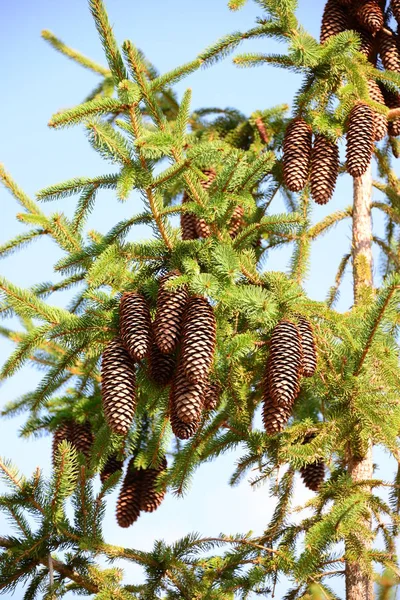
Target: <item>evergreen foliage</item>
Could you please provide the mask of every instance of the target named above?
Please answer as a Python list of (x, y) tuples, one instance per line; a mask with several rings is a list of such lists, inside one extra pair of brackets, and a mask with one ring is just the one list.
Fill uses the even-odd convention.
[[(64, 254), (53, 267), (60, 279), (23, 290), (2, 277), (0, 313), (19, 318), (20, 329), (1, 327), (0, 334), (15, 343), (15, 349), (1, 369), (2, 380), (12, 376), (28, 361), (45, 372), (37, 388), (4, 406), (3, 415), (28, 414), (21, 435), (56, 434), (67, 422), (90, 427), (95, 438), (88, 457), (68, 436), (55, 444), (53, 477), (47, 482), (39, 470), (26, 480), (8, 460), (0, 460), (0, 470), (9, 489), (0, 498), (0, 509), (9, 516), (16, 531), (0, 539), (0, 590), (10, 594), (20, 582), (26, 584), (24, 599), (62, 597), (70, 590), (102, 599), (204, 598), (218, 600), (269, 594), (280, 576), (293, 584), (285, 600), (336, 598), (329, 578), (344, 575), (344, 560), (357, 561), (365, 572), (381, 572), (379, 598), (389, 598), (400, 575), (395, 545), (399, 522), (399, 478), (354, 483), (344, 465), (348, 451), (362, 458), (370, 439), (400, 461), (399, 350), (398, 343), (400, 184), (391, 164), (399, 143), (388, 136), (373, 151), (379, 171), (375, 186), (383, 195), (372, 207), (386, 215), (385, 238), (374, 238), (382, 253), (382, 286), (363, 292), (363, 301), (344, 314), (333, 309), (352, 250), (342, 249), (336, 280), (326, 302), (310, 301), (302, 287), (313, 242), (344, 219), (352, 219), (352, 208), (333, 212), (319, 222), (313, 222), (307, 162), (301, 194), (293, 195), (285, 186), (281, 152), (285, 130), (293, 118), (301, 118), (307, 130), (335, 144), (347, 130), (349, 114), (359, 105), (393, 120), (397, 115), (369, 96), (368, 80), (376, 81), (392, 92), (400, 92), (400, 74), (371, 64), (360, 50), (362, 40), (355, 30), (340, 31), (321, 44), (306, 32), (296, 19), (297, 0), (256, 0), (263, 13), (254, 28), (225, 36), (188, 63), (161, 76), (131, 41), (117, 44), (102, 0), (88, 0), (109, 67), (99, 66), (46, 31), (42, 35), (55, 49), (102, 78), (99, 84), (80, 105), (54, 114), (50, 127), (82, 126), (93, 149), (108, 162), (105, 174), (53, 184), (30, 199), (1, 166), (0, 180), (23, 209), (18, 218), (28, 230), (1, 247), (1, 257), (49, 235)], [(158, 498), (166, 491), (184, 495), (198, 466), (234, 448), (241, 453), (230, 480), (234, 485), (256, 468), (258, 482), (270, 481), (278, 506), (261, 535), (235, 534), (204, 539), (194, 532), (170, 545), (158, 540), (150, 552), (112, 546), (103, 539), (102, 522), (108, 494), (118, 485), (125, 457), (125, 497), (133, 495), (132, 473), (161, 473), (150, 491)], [(127, 324), (120, 323), (120, 296), (141, 298), (153, 321), (172, 317), (160, 314), (160, 297), (171, 298), (182, 291), (206, 304), (216, 323), (215, 354), (212, 328), (202, 376), (205, 398), (193, 422), (182, 420), (183, 409), (170, 405), (170, 373), (154, 378), (154, 364), (162, 358), (162, 345), (156, 335), (158, 358), (149, 348), (153, 340), (146, 311), (146, 350), (138, 363), (129, 362), (129, 390), (122, 393), (123, 425), (113, 428), (115, 385), (111, 382), (102, 406), (100, 363), (106, 348), (118, 348), (118, 382), (129, 357), (118, 337)], [(284, 54), (240, 54), (233, 59), (238, 66), (272, 64), (304, 75), (290, 119), (285, 105), (258, 111), (247, 117), (234, 109), (206, 108), (192, 112), (189, 89), (179, 101), (171, 86), (197, 69), (228, 56), (246, 39), (268, 37), (285, 43)], [(312, 323), (313, 338), (307, 341), (309, 352), (317, 348), (318, 365), (311, 378), (300, 378), (300, 358), (285, 429), (266, 433), (259, 425), (272, 332), (282, 322)], [(108, 233), (86, 231), (85, 224), (101, 189), (114, 190), (117, 201), (130, 201), (138, 191), (143, 205), (132, 218), (113, 224)], [(326, 464), (325, 481), (309, 503), (307, 517), (293, 519), (294, 474), (316, 464)], [(99, 555), (142, 565), (146, 580), (140, 585), (125, 584), (119, 567), (101, 568), (96, 560)], [(265, 256), (286, 243), (293, 249), (290, 274), (264, 270)], [(202, 239), (183, 239), (177, 217), (190, 214), (206, 224), (210, 234)], [(72, 219), (57, 211), (46, 217), (41, 208), (41, 201), (70, 202), (78, 198)], [(76, 295), (67, 309), (52, 305), (51, 294), (76, 287)], [(126, 239), (138, 224), (151, 225), (154, 237), (140, 242)], [(365, 548), (359, 539), (376, 539), (383, 533), (384, 549)], [(272, 203), (280, 192), (287, 203), (287, 212), (275, 214)], [(141, 512), (137, 499), (122, 516), (132, 523)], [(106, 352), (107, 377), (112, 379), (115, 355)], [(102, 472), (101, 492), (94, 494), (93, 479)], [(177, 315), (172, 347), (175, 352), (181, 315)], [(188, 374), (188, 344), (183, 344), (183, 364)], [(246, 1), (230, 0), (229, 8), (237, 11)], [(67, 500), (72, 500), (73, 518), (66, 515)], [(391, 494), (387, 502), (380, 493), (389, 486)], [(175, 356), (162, 367), (174, 370)], [(211, 168), (216, 176), (203, 185)], [(368, 529), (364, 515), (371, 515), (372, 527)], [(240, 212), (234, 235), (230, 226)], [(274, 411), (275, 392), (268, 409)]]

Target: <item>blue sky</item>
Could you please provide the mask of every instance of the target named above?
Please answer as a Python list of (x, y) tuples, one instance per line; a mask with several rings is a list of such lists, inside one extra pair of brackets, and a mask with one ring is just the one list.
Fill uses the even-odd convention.
[[(25, 191), (32, 195), (45, 186), (77, 176), (88, 176), (113, 171), (91, 149), (80, 128), (53, 131), (46, 126), (50, 116), (56, 111), (79, 103), (96, 84), (97, 77), (53, 51), (40, 37), (41, 29), (49, 29), (66, 43), (99, 62), (105, 64), (101, 46), (85, 0), (69, 0), (69, 2), (15, 0), (3, 3), (0, 29), (3, 93), (0, 99), (0, 159)], [(183, 500), (169, 497), (155, 514), (142, 516), (136, 525), (127, 531), (118, 529), (113, 516), (115, 498), (111, 499), (106, 521), (105, 534), (108, 542), (146, 549), (159, 537), (171, 542), (193, 529), (207, 535), (262, 530), (272, 512), (274, 503), (266, 486), (252, 490), (246, 482), (231, 490), (226, 483), (233, 468), (234, 456), (225, 456), (213, 464), (203, 466), (196, 475), (191, 491)], [(192, 59), (202, 50), (227, 32), (248, 29), (262, 12), (251, 0), (244, 9), (235, 13), (229, 11), (224, 0), (176, 0), (160, 1), (108, 0), (108, 11), (119, 43), (129, 38), (142, 50), (162, 73)], [(298, 76), (270, 67), (239, 69), (229, 59), (191, 75), (176, 87), (180, 97), (188, 86), (193, 92), (192, 107), (216, 106), (223, 107), (232, 106), (246, 113), (284, 103), (290, 104), (299, 84)], [(306, 286), (311, 298), (323, 299), (332, 283), (341, 256), (348, 251), (351, 235), (349, 222), (343, 222), (335, 231), (315, 244), (312, 255), (312, 266)], [(52, 265), (61, 253), (50, 241), (42, 241), (27, 250), (6, 259), (0, 266), (0, 273), (22, 287), (53, 279)], [(38, 465), (49, 473), (50, 439), (18, 440), (17, 433), (23, 418), (0, 421), (0, 454), (11, 457), (24, 473), (29, 474)], [(137, 198), (133, 196), (123, 205), (116, 203), (111, 194), (102, 194), (88, 226), (104, 232), (110, 228), (110, 223), (138, 211)], [(4, 189), (0, 189), (1, 216), (0, 244), (25, 229), (15, 218), (20, 209)], [(0, 405), (32, 388), (39, 376), (34, 370), (27, 368), (0, 389)], [(312, 34), (317, 36), (324, 2), (320, 0), (300, 0), (299, 19)], [(334, 199), (328, 207), (315, 207), (314, 220), (351, 203), (351, 180), (347, 175), (340, 179)], [(286, 270), (289, 256), (286, 250), (269, 256), (266, 268), (273, 270)], [(264, 40), (242, 44), (241, 51), (276, 51), (278, 45)], [(342, 291), (339, 308), (346, 310), (352, 303), (350, 281), (348, 277)], [(44, 210), (72, 210), (75, 200), (71, 199), (61, 203), (45, 205)], [(296, 498), (301, 502), (312, 495), (299, 483)], [(0, 360), (4, 360), (12, 346), (0, 339)], [(50, 301), (64, 304), (66, 295)], [(390, 477), (392, 465), (385, 466), (385, 476)], [(139, 569), (130, 571), (133, 578), (140, 577)], [(283, 581), (277, 592), (277, 598), (286, 586)], [(278, 200), (273, 212), (283, 210)], [(0, 515), (0, 531), (5, 520)], [(18, 590), (13, 598), (23, 598)]]

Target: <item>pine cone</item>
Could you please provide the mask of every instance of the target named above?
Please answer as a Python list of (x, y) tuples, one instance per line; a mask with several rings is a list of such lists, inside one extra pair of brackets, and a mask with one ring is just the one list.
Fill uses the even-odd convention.
[(313, 199), (320, 205), (326, 204), (332, 196), (334, 191), (339, 171), (339, 152), (338, 145), (322, 135), (316, 135), (312, 152), (311, 183), (311, 191)]
[(221, 391), (221, 386), (218, 382), (214, 381), (215, 382), (211, 382), (206, 386), (204, 394), (204, 410), (209, 411), (214, 410), (219, 407)]
[(364, 1), (355, 5), (354, 15), (360, 26), (366, 30), (374, 34), (381, 30), (384, 24), (384, 17), (383, 12), (379, 4), (376, 0), (364, 0)]
[[(386, 106), (391, 109), (400, 107), (400, 94), (392, 92), (383, 87), (382, 90)], [(388, 134), (392, 137), (396, 137), (400, 135), (400, 118), (396, 118), (388, 122)]]
[(303, 189), (307, 181), (309, 175), (312, 145), (312, 134), (311, 129), (307, 123), (301, 118), (295, 118), (288, 126), (285, 133), (283, 144), (283, 167), (285, 183), (289, 190), (297, 192)]
[(155, 488), (155, 484), (157, 483), (157, 479), (160, 474), (167, 469), (167, 461), (164, 457), (159, 467), (155, 469), (153, 468), (149, 468), (144, 471), (142, 480), (140, 509), (146, 512), (153, 512), (159, 507), (165, 496), (166, 490), (158, 491)]
[(264, 382), (264, 390), (266, 396), (270, 396), (272, 401), (279, 407), (283, 406), (289, 409), (292, 405), (300, 390), (300, 378), (302, 373), (303, 363), (303, 356), (300, 332), (297, 326), (293, 323), (287, 320), (282, 320), (276, 325), (271, 336), (269, 354)]
[(347, 161), (347, 171), (354, 177), (360, 177), (367, 169), (371, 160), (373, 149), (375, 120), (374, 119), (374, 111), (366, 104), (359, 102), (353, 108), (350, 113), (348, 122), (347, 141), (346, 155)]
[(75, 447), (78, 453), (83, 453), (86, 459), (89, 458), (94, 439), (90, 423), (87, 421), (82, 424), (74, 422), (71, 426), (71, 439), (72, 443)]
[(183, 324), (182, 337), (182, 366), (188, 380), (194, 384), (206, 380), (212, 363), (215, 349), (216, 335), (216, 323), (213, 309), (205, 298), (199, 296), (195, 296), (190, 298), (185, 311)]
[(157, 306), (154, 325), (154, 339), (160, 351), (165, 354), (172, 354), (176, 349), (180, 339), (184, 311), (188, 301), (189, 296), (186, 286), (181, 286), (177, 289), (168, 291), (165, 287), (165, 283), (180, 275), (177, 271), (173, 271), (161, 278), (157, 298)]
[(206, 383), (202, 381), (195, 383), (191, 383), (187, 378), (181, 364), (178, 364), (177, 370), (173, 381), (170, 396), (170, 401), (174, 408), (175, 413), (178, 419), (185, 423), (199, 422), (202, 413), (205, 388)]
[(263, 398), (263, 405), (262, 418), (265, 429), (268, 435), (273, 435), (282, 432), (290, 417), (292, 409), (292, 405), (283, 405), (279, 406), (274, 403), (269, 395), (268, 390), (264, 389)]
[(369, 33), (365, 31), (361, 30), (356, 30), (359, 36), (361, 41), (361, 46), (360, 44), (359, 52), (366, 56), (370, 60), (372, 60), (375, 48), (374, 37)]
[(58, 451), (58, 447), (63, 441), (67, 441), (71, 443), (72, 436), (71, 434), (73, 422), (70, 420), (66, 420), (59, 425), (56, 429), (53, 434), (52, 451), (52, 463), (54, 468)]
[[(313, 491), (317, 492), (324, 480), (325, 470), (325, 466), (323, 461), (316, 461), (305, 466), (300, 469), (300, 473), (304, 483), (307, 488)], [(303, 444), (308, 444), (315, 436), (314, 432), (310, 434), (306, 435)]]
[(391, 8), (394, 16), (398, 24), (399, 22), (400, 24), (400, 0), (391, 0)]
[(358, 1), (359, 0), (337, 0), (340, 5), (345, 6), (350, 6)]
[(122, 295), (120, 303), (120, 335), (123, 343), (134, 361), (138, 362), (150, 353), (151, 346), (152, 333), (151, 328), (151, 318), (147, 302), (143, 295), (135, 292), (127, 292)]
[(123, 468), (123, 461), (119, 460), (118, 459), (116, 454), (112, 454), (114, 455), (110, 455), (100, 473), (100, 478), (102, 485), (107, 481), (109, 477), (115, 473)]
[[(374, 141), (378, 141), (384, 138), (387, 134), (388, 124), (387, 119), (385, 115), (374, 110), (375, 134)], [(378, 84), (373, 80), (368, 80), (368, 87), (370, 98), (375, 102), (385, 105), (384, 97), (380, 88)]]
[[(182, 240), (191, 240), (198, 239), (196, 228), (196, 223), (197, 217), (192, 213), (186, 212), (182, 212), (180, 218), (181, 232)], [(182, 204), (185, 204), (191, 200), (185, 190), (182, 201)]]
[(232, 239), (236, 237), (239, 231), (244, 223), (244, 210), (242, 206), (238, 205), (235, 208), (232, 214), (229, 225), (229, 234)]
[(350, 28), (349, 16), (345, 9), (335, 0), (328, 0), (323, 13), (320, 37), (320, 42), (323, 43), (327, 41), (330, 37), (343, 32)]
[(153, 381), (159, 386), (164, 387), (170, 383), (174, 374), (176, 363), (176, 359), (175, 355), (162, 354), (157, 345), (153, 343), (149, 360), (150, 375)]
[(169, 414), (172, 430), (177, 438), (185, 440), (193, 436), (197, 430), (200, 424), (200, 418), (197, 420), (190, 423), (187, 423), (181, 420), (177, 415), (175, 398), (174, 397), (173, 389), (171, 389), (169, 400)]
[(133, 524), (138, 519), (140, 512), (140, 501), (141, 503), (140, 493), (143, 475), (143, 471), (133, 468), (134, 459), (131, 459), (121, 488), (117, 502), (116, 514), (117, 522), (120, 527), (126, 528)]
[(392, 34), (385, 30), (381, 30), (378, 36), (379, 51), (382, 61), (384, 68), (388, 70), (396, 72), (400, 72), (400, 55), (397, 44), (397, 37), (394, 33)]
[(298, 328), (300, 333), (303, 356), (303, 375), (306, 377), (312, 377), (316, 371), (317, 363), (317, 355), (316, 346), (314, 338), (313, 328), (310, 322), (305, 317), (299, 317), (298, 322)]
[[(197, 236), (201, 238), (207, 238), (211, 236), (211, 231), (209, 226), (204, 219), (196, 218), (195, 216), (195, 223)], [(216, 176), (216, 171), (212, 168), (208, 169), (204, 169), (203, 171), (205, 178), (201, 181), (201, 185), (203, 189), (207, 191), (211, 186)]]
[(102, 356), (101, 377), (102, 397), (104, 414), (110, 429), (115, 433), (123, 435), (127, 434), (132, 422), (136, 405), (136, 383), (135, 366), (131, 358), (119, 338), (114, 338), (107, 346)]
[(199, 238), (206, 238), (210, 237), (211, 233), (210, 227), (208, 225), (205, 220), (200, 218), (196, 218), (195, 223), (196, 229), (196, 233)]

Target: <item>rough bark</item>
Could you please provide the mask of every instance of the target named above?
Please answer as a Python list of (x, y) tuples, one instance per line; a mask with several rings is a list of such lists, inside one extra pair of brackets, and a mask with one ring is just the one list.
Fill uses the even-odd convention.
[[(354, 178), (353, 228), (352, 243), (354, 298), (354, 303), (357, 304), (361, 301), (363, 288), (373, 286), (372, 263), (372, 225), (371, 214), (372, 192), (372, 164), (362, 177)], [(358, 563), (346, 562), (346, 600), (373, 600), (373, 579), (363, 573)], [(354, 482), (373, 478), (372, 442), (371, 442), (365, 455), (361, 460), (349, 451), (347, 462), (348, 471)]]

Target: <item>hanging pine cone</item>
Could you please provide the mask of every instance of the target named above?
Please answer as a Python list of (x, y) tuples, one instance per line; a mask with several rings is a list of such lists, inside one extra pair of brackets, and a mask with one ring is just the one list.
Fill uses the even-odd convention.
[[(182, 240), (191, 240), (198, 239), (196, 228), (196, 223), (197, 217), (192, 213), (186, 212), (182, 212), (180, 217), (180, 221), (181, 231)], [(182, 201), (182, 204), (185, 204), (191, 200), (185, 190)]]
[[(374, 140), (378, 141), (384, 138), (387, 134), (388, 124), (387, 119), (385, 115), (374, 110), (375, 133)], [(378, 84), (373, 80), (368, 80), (368, 87), (370, 98), (375, 102), (385, 105), (384, 97), (380, 88)]]
[(117, 500), (116, 516), (118, 524), (121, 528), (126, 528), (133, 524), (138, 519), (140, 512), (140, 492), (143, 474), (143, 471), (134, 468), (134, 459), (131, 459)]
[(376, 0), (363, 0), (365, 1), (355, 4), (354, 15), (360, 26), (371, 33), (376, 33), (381, 30), (384, 24), (384, 17), (383, 12), (379, 4)]
[(100, 478), (102, 485), (107, 481), (109, 477), (115, 473), (123, 468), (123, 461), (119, 460), (116, 454), (112, 454), (114, 455), (110, 455), (100, 473)]
[(187, 378), (181, 364), (178, 365), (172, 385), (170, 395), (170, 401), (174, 408), (174, 412), (179, 420), (185, 423), (199, 422), (202, 413), (205, 388), (206, 383), (200, 380), (196, 383), (191, 383)]
[(370, 60), (372, 60), (375, 48), (374, 40), (375, 38), (369, 33), (365, 31), (361, 30), (356, 30), (359, 36), (361, 41), (361, 46), (360, 44), (359, 52), (366, 56)]
[(175, 355), (161, 353), (157, 345), (153, 343), (149, 359), (150, 375), (153, 381), (159, 386), (163, 387), (169, 384), (173, 377), (176, 364), (176, 359)]
[(206, 238), (210, 237), (211, 233), (210, 227), (208, 225), (204, 219), (200, 218), (196, 218), (195, 224), (196, 228), (196, 233), (199, 238)]
[(320, 42), (323, 43), (327, 41), (330, 37), (346, 31), (349, 27), (349, 16), (345, 9), (335, 0), (328, 0), (325, 6), (322, 18), (322, 23), (320, 37)]
[[(383, 87), (382, 86), (382, 90), (385, 102), (388, 108), (392, 109), (400, 107), (400, 94), (392, 92)], [(396, 137), (400, 135), (400, 118), (396, 118), (388, 122), (388, 134), (392, 137)]]
[(347, 161), (347, 171), (354, 177), (359, 177), (366, 171), (370, 163), (373, 151), (374, 133), (374, 112), (369, 106), (363, 103), (359, 102), (353, 108), (350, 113), (348, 122), (346, 155)]
[(300, 333), (303, 356), (303, 375), (306, 377), (312, 377), (316, 371), (317, 363), (317, 355), (316, 346), (314, 338), (313, 328), (310, 322), (305, 317), (299, 317), (298, 322), (298, 328)]
[(266, 396), (270, 396), (272, 401), (278, 406), (291, 407), (300, 390), (300, 378), (302, 374), (303, 362), (303, 354), (300, 333), (298, 327), (293, 323), (287, 320), (282, 320), (276, 326), (273, 331), (270, 341), (269, 354), (264, 381), (264, 389)]
[(398, 24), (399, 22), (400, 24), (400, 0), (391, 0), (391, 7), (393, 14)]
[(89, 458), (94, 439), (90, 423), (87, 421), (82, 424), (74, 422), (71, 426), (70, 430), (71, 432), (71, 439), (72, 443), (75, 447), (78, 453), (83, 453), (86, 459)]
[(242, 206), (238, 205), (235, 208), (232, 214), (229, 224), (229, 234), (232, 239), (236, 237), (239, 231), (244, 223), (244, 210)]
[(312, 154), (311, 181), (311, 193), (314, 201), (321, 205), (326, 204), (332, 196), (334, 191), (339, 171), (339, 152), (338, 145), (322, 135), (316, 135), (313, 147)]
[(71, 443), (72, 435), (71, 436), (72, 426), (73, 422), (70, 420), (66, 420), (59, 425), (56, 429), (53, 434), (52, 451), (52, 463), (54, 467), (57, 455), (58, 447), (63, 441), (67, 441)]
[(190, 298), (185, 311), (183, 324), (182, 337), (182, 366), (188, 380), (194, 384), (206, 380), (212, 363), (215, 349), (216, 335), (216, 323), (213, 309), (206, 299), (200, 296), (195, 296)]
[(165, 496), (166, 492), (165, 490), (157, 491), (155, 487), (159, 475), (167, 469), (167, 462), (164, 456), (158, 468), (149, 468), (144, 471), (142, 480), (140, 509), (146, 512), (153, 512), (159, 507)]
[(263, 398), (263, 405), (262, 418), (265, 429), (268, 435), (273, 435), (282, 432), (290, 417), (292, 409), (292, 405), (276, 405), (272, 400), (268, 392), (268, 390), (264, 389)]
[(397, 36), (393, 33), (386, 30), (381, 30), (378, 36), (378, 43), (379, 51), (382, 61), (384, 68), (388, 70), (396, 72), (400, 72), (400, 55), (397, 44)]
[(211, 382), (206, 386), (204, 394), (204, 410), (209, 411), (214, 410), (219, 407), (221, 391), (221, 386), (218, 382), (214, 381), (215, 382)]
[[(300, 471), (301, 476), (306, 487), (312, 491), (317, 492), (321, 486), (324, 480), (325, 472), (325, 466), (323, 461), (316, 461), (316, 462), (308, 464), (301, 468)], [(312, 433), (307, 435), (304, 440), (303, 444), (308, 444), (316, 436)]]
[(167, 290), (164, 284), (180, 275), (177, 271), (173, 271), (161, 278), (157, 298), (157, 305), (154, 326), (154, 339), (160, 351), (165, 354), (172, 354), (176, 349), (180, 339), (183, 319), (183, 314), (187, 304), (189, 296), (186, 286), (181, 286), (174, 290)]
[(101, 377), (102, 398), (104, 414), (110, 429), (116, 434), (126, 435), (129, 430), (133, 419), (136, 403), (136, 385), (135, 366), (127, 351), (119, 338), (114, 338), (107, 346), (102, 356)]
[(283, 167), (285, 183), (289, 190), (296, 192), (301, 191), (304, 187), (307, 181), (309, 175), (312, 145), (312, 134), (311, 129), (307, 123), (301, 118), (296, 118), (287, 126), (283, 143)]
[(143, 295), (135, 292), (127, 292), (122, 295), (120, 303), (120, 332), (121, 338), (125, 346), (133, 360), (138, 362), (150, 353), (151, 346), (151, 341), (152, 337), (150, 313), (147, 302)]
[(171, 389), (169, 400), (169, 416), (172, 430), (176, 437), (180, 439), (185, 440), (193, 436), (199, 427), (200, 423), (200, 419), (189, 423), (184, 422), (178, 418), (176, 410), (175, 401), (173, 394)]

